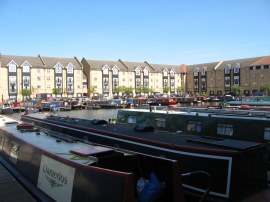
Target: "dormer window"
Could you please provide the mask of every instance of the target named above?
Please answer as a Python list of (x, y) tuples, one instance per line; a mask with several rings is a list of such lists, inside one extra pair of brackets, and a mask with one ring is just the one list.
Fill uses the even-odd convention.
[(26, 60), (22, 65), (22, 71), (25, 72), (30, 72), (30, 66), (31, 66)]
[(224, 70), (225, 74), (230, 74), (230, 65), (229, 64), (225, 66)]
[(114, 66), (112, 70), (113, 71), (113, 75), (118, 75), (119, 70), (117, 66)]
[(143, 71), (144, 72), (144, 76), (148, 76), (149, 75), (149, 71), (146, 67)]
[(163, 71), (163, 76), (166, 77), (168, 76), (168, 72), (165, 68)]
[(55, 66), (55, 73), (62, 73), (62, 65), (59, 63), (58, 62)]
[(140, 75), (141, 71), (138, 66), (135, 70), (135, 73), (138, 77)]
[(67, 70), (68, 75), (69, 74), (73, 74), (74, 65), (73, 67), (73, 65), (69, 63), (66, 68)]
[(109, 68), (106, 64), (102, 69), (104, 75), (108, 75), (109, 73)]
[(170, 71), (170, 77), (174, 77), (175, 75), (175, 73), (173, 69)]
[(240, 66), (238, 62), (237, 64), (234, 65), (233, 69), (234, 73), (239, 73)]
[(8, 64), (9, 72), (16, 72), (16, 69), (18, 65), (13, 61), (12, 61)]
[(199, 68), (195, 68), (194, 71), (194, 76), (198, 76), (199, 70)]
[(201, 75), (204, 76), (206, 75), (206, 69), (208, 68), (204, 67), (203, 67), (201, 71)]

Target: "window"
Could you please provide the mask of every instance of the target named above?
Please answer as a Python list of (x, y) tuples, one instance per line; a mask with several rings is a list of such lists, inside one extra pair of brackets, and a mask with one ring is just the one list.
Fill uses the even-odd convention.
[(230, 65), (226, 65), (224, 69), (225, 74), (230, 74)]
[(50, 69), (47, 69), (47, 73), (50, 73)]
[(42, 87), (39, 85), (37, 85), (37, 88), (40, 89)]
[(23, 65), (22, 70), (23, 68), (23, 72), (30, 72), (30, 66), (28, 65)]
[(19, 153), (19, 149), (20, 147), (17, 143), (13, 142), (12, 143), (10, 152), (10, 156), (9, 160), (10, 159), (12, 163), (16, 164), (17, 162), (18, 155)]
[(9, 72), (16, 72), (16, 64), (13, 62), (9, 64)]
[(73, 66), (70, 64), (68, 64), (67, 68), (67, 72), (68, 74), (72, 74), (73, 72)]
[(47, 85), (47, 89), (50, 89), (52, 87), (49, 85)]
[(55, 67), (55, 72), (58, 73), (62, 73), (62, 66), (58, 63)]
[(261, 78), (265, 77), (264, 76), (264, 74), (261, 74)]
[(37, 81), (41, 81), (41, 77), (39, 75), (37, 78)]
[(217, 125), (217, 134), (219, 135), (223, 135), (232, 136), (233, 134), (233, 125), (229, 124), (219, 123)]
[(41, 68), (39, 66), (37, 69), (37, 73), (40, 73), (41, 72)]
[(97, 78), (95, 76), (94, 81), (95, 82), (97, 82)]
[(140, 75), (140, 69), (138, 68), (135, 69), (135, 74), (138, 75)]
[(115, 68), (113, 70), (113, 75), (118, 75), (118, 70), (119, 69)]
[(264, 131), (264, 140), (265, 140), (269, 141), (270, 139), (270, 127), (266, 127)]
[(50, 79), (50, 76), (47, 76), (47, 81), (51, 80)]
[(143, 72), (144, 70), (144, 76), (148, 76), (149, 74), (149, 73), (148, 69), (144, 69)]
[(189, 120), (187, 126), (187, 131), (190, 132), (201, 132), (201, 122), (199, 121), (193, 121)]
[(165, 128), (166, 126), (166, 119), (162, 118), (159, 118), (155, 119), (155, 121), (156, 127), (161, 128)]
[(0, 136), (0, 151), (1, 151), (3, 146), (4, 138), (3, 136)]
[(136, 116), (128, 116), (128, 118), (127, 122), (132, 124), (136, 124)]

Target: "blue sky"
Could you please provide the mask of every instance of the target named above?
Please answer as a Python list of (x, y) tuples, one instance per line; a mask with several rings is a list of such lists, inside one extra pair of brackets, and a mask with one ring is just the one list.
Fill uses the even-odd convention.
[(146, 61), (157, 64), (186, 65), (228, 60), (270, 55), (270, 0), (162, 0), (50, 0), (0, 0), (0, 17), (1, 21), (0, 36), (0, 54), (5, 55), (35, 56), (39, 55), (53, 57), (75, 57), (97, 60), (116, 60), (120, 59), (124, 61), (142, 62)]

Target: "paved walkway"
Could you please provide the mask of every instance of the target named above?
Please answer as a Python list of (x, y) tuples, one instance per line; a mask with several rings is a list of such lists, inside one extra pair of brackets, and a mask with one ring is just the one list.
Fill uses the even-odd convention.
[(36, 201), (25, 189), (8, 171), (0, 162), (0, 201), (3, 202), (34, 202)]

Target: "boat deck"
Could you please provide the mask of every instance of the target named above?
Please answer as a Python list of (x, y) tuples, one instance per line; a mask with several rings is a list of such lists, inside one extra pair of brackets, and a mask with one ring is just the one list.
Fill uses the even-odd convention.
[(1, 201), (6, 202), (34, 202), (36, 201), (24, 188), (9, 172), (2, 164), (1, 162), (0, 164), (0, 191)]

